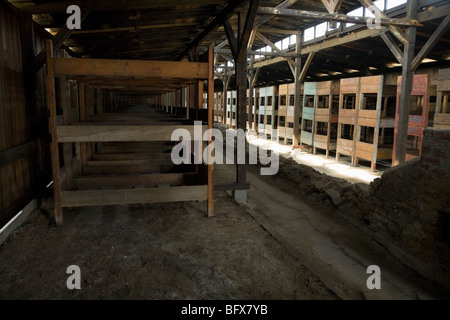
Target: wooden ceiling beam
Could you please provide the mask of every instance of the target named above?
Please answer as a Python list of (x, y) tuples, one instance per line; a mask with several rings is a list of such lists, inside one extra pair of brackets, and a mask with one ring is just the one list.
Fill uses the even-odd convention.
[[(364, 17), (350, 16), (343, 14), (333, 14), (321, 12), (309, 11), (305, 10), (285, 9), (280, 9), (269, 7), (258, 7), (258, 13), (262, 14), (278, 16), (284, 16), (296, 18), (305, 18), (313, 20), (330, 21), (336, 21), (349, 23), (362, 24), (366, 24), (374, 18)], [(422, 26), (417, 20), (413, 20), (390, 18), (385, 15), (377, 20), (381, 25), (392, 26)], [(367, 0), (360, 0), (365, 1)]]
[[(140, 10), (171, 7), (184, 6), (190, 6), (195, 5), (195, 6), (218, 5), (223, 4), (224, 0), (195, 0), (194, 2), (191, 0), (154, 0), (150, 1), (146, 0), (129, 0), (125, 1), (119, 0), (113, 0), (111, 1), (92, 1), (93, 11), (104, 11), (108, 12), (113, 11), (124, 10), (128, 11), (133, 10)], [(19, 3), (14, 4), (21, 10), (33, 14), (52, 14), (65, 13), (68, 6), (73, 5), (79, 5), (82, 9), (83, 1), (76, 0), (74, 1), (68, 1), (46, 2), (41, 3), (34, 6), (22, 5)]]
[(197, 35), (185, 48), (177, 57), (175, 60), (180, 60), (187, 55), (189, 51), (190, 51), (200, 43), (208, 34), (214, 30), (220, 25), (224, 23), (233, 13), (236, 7), (249, 0), (229, 0), (227, 5), (220, 11), (206, 27), (199, 33)]

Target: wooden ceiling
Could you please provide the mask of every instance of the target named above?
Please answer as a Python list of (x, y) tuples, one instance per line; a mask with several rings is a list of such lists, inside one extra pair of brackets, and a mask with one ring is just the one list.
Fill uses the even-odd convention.
[[(69, 5), (78, 5), (84, 13), (88, 13), (82, 23), (82, 29), (73, 31), (64, 43), (79, 56), (92, 58), (117, 59), (179, 60), (188, 57), (183, 53), (195, 51), (200, 54), (212, 44), (216, 45), (227, 39), (221, 22), (225, 18), (229, 18), (232, 25), (237, 28), (237, 10), (244, 10), (248, 0), (122, 0), (74, 1), (40, 0), (8, 0), (21, 10), (32, 14), (35, 21), (54, 35), (61, 31), (69, 15), (65, 12)], [(326, 80), (333, 77), (352, 76), (382, 73), (390, 69), (388, 65), (396, 62), (394, 57), (380, 37), (374, 37), (319, 51), (315, 56), (307, 75), (306, 81)], [(270, 41), (275, 42), (287, 36), (289, 32), (304, 29), (320, 22), (316, 20), (279, 16), (272, 16), (260, 25), (261, 31)], [(293, 81), (291, 72), (287, 62), (283, 61), (261, 69), (258, 85)], [(429, 55), (440, 66), (448, 66), (450, 54), (450, 34), (448, 30)], [(435, 19), (417, 28), (417, 51), (422, 47), (443, 19)], [(291, 9), (327, 12), (322, 0), (289, 0)], [(346, 13), (362, 5), (358, 0), (344, 0), (338, 13)], [(260, 0), (260, 7), (274, 7), (286, 1), (280, 0)], [(255, 50), (267, 44), (256, 37), (252, 48)], [(445, 0), (417, 0), (423, 3), (449, 3)], [(404, 17), (404, 10), (398, 12), (398, 17)], [(257, 20), (263, 17), (258, 15)], [(397, 42), (400, 48), (402, 43)]]

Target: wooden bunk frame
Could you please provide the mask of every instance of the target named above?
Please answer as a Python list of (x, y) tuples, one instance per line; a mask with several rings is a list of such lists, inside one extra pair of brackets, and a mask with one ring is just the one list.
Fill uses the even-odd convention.
[(438, 72), (437, 95), (437, 98), (434, 116), (434, 122), (433, 127), (439, 129), (450, 129), (450, 74), (450, 68), (445, 69), (440, 69)]
[[(265, 88), (258, 88), (257, 93), (258, 93), (257, 98), (258, 107), (257, 118), (258, 123), (257, 127), (257, 131), (260, 136), (266, 136), (265, 129), (266, 118), (265, 97)], [(261, 104), (262, 100), (261, 100), (263, 96), (264, 98), (264, 105)]]
[[(360, 158), (371, 162), (371, 171), (375, 171), (377, 160), (391, 160), (393, 155), (392, 145), (384, 145), (384, 132), (386, 128), (395, 128), (395, 117), (387, 114), (389, 104), (389, 100), (395, 101), (396, 86), (385, 84), (383, 75), (376, 76), (362, 77), (360, 83), (360, 99), (357, 110), (357, 126), (356, 130), (354, 165), (357, 165)], [(362, 134), (361, 130), (362, 126), (374, 129), (372, 143), (361, 141)], [(376, 94), (376, 106), (375, 110), (371, 110), (363, 108), (366, 98), (371, 94)]]
[[(357, 108), (359, 104), (360, 97), (359, 93), (360, 89), (360, 77), (355, 78), (340, 79), (340, 94), (339, 103), (338, 126), (338, 130), (336, 148), (336, 160), (339, 161), (341, 154), (351, 157), (351, 163), (354, 164), (355, 148), (357, 117)], [(344, 138), (342, 130), (344, 125), (353, 125), (353, 132), (350, 132), (352, 139)], [(343, 107), (351, 104), (352, 108), (345, 108)]]
[[(237, 93), (236, 89), (231, 91), (227, 91), (227, 95), (226, 116), (227, 123), (229, 124), (230, 128), (235, 128), (236, 126), (236, 109), (237, 97)], [(233, 119), (233, 115), (234, 113), (235, 117)]]
[[(277, 128), (277, 120), (276, 118), (278, 114), (276, 108), (278, 105), (277, 96), (278, 98), (278, 90), (276, 86), (272, 86), (266, 87), (261, 88), (259, 93), (260, 97), (260, 105), (260, 111), (263, 106), (264, 113), (259, 112), (264, 115), (264, 132), (267, 138), (269, 135), (271, 140), (272, 138), (274, 130)], [(267, 123), (270, 115), (271, 123), (269, 124)], [(264, 103), (262, 104), (261, 102), (264, 98)]]
[(279, 85), (279, 90), (278, 113), (278, 140), (282, 139), (284, 144), (286, 144), (287, 140), (286, 132), (287, 128), (287, 111), (289, 99), (289, 90), (288, 88), (289, 84), (281, 84), (283, 85)]
[[(300, 144), (309, 147), (313, 147), (313, 135), (315, 128), (315, 121), (314, 119), (315, 115), (315, 111), (317, 103), (317, 82), (305, 82), (304, 85), (303, 103), (302, 108), (302, 118), (300, 134)], [(311, 121), (311, 132), (306, 131), (306, 126), (305, 121)]]
[[(336, 151), (336, 138), (332, 138), (332, 125), (336, 125), (336, 134), (337, 132), (338, 115), (339, 105), (339, 80), (334, 81), (330, 81), (318, 82), (316, 89), (317, 101), (314, 118), (313, 145), (313, 154), (316, 154), (316, 149), (318, 148), (326, 150), (326, 156), (328, 159), (329, 151)], [(327, 123), (327, 131), (326, 135), (318, 134), (319, 122)], [(322, 96), (325, 98), (323, 102), (320, 101)], [(336, 105), (333, 105), (334, 101)]]
[[(152, 144), (171, 140), (173, 130), (183, 128), (189, 131), (193, 137), (194, 125), (181, 125), (140, 121), (136, 118), (123, 121), (122, 117), (112, 119), (103, 114), (97, 115), (103, 118), (101, 122), (84, 122), (83, 120), (96, 115), (92, 103), (89, 108), (84, 104), (85, 98), (80, 96), (92, 86), (81, 86), (79, 103), (74, 110), (67, 95), (68, 90), (61, 90), (62, 117), (57, 114), (57, 93), (55, 80), (58, 78), (63, 88), (72, 78), (87, 84), (91, 81), (115, 81), (125, 86), (135, 82), (147, 83), (149, 87), (172, 81), (176, 84), (181, 79), (186, 80), (181, 87), (187, 83), (203, 80), (208, 80), (208, 123), (203, 129), (212, 128), (213, 120), (213, 101), (214, 83), (213, 48), (209, 50), (208, 63), (154, 61), (80, 59), (53, 58), (52, 42), (47, 39), (46, 46), (47, 84), (47, 101), (50, 114), (51, 152), (54, 196), (55, 220), (58, 226), (63, 224), (63, 207), (72, 207), (96, 205), (121, 205), (145, 203), (183, 201), (207, 201), (207, 216), (214, 215), (213, 191), (213, 164), (202, 165), (207, 173), (206, 177), (200, 185), (178, 186), (173, 187), (169, 185), (184, 178), (178, 174), (168, 174), (164, 173), (93, 177), (84, 178), (78, 175), (89, 161), (103, 161), (101, 157), (93, 158), (95, 143), (110, 144), (121, 142), (135, 143), (140, 142)], [(114, 174), (118, 164), (126, 168), (131, 161), (140, 162), (144, 165), (154, 165), (150, 156), (142, 155), (140, 159), (122, 158), (117, 154), (114, 165), (108, 168)], [(75, 185), (80, 188), (87, 184), (87, 178), (106, 187), (99, 190), (75, 190)], [(148, 188), (144, 185), (164, 184), (164, 188)], [(60, 146), (65, 168), (60, 169)], [(122, 188), (111, 190), (111, 185), (121, 185)], [(159, 165), (168, 159), (159, 159)], [(76, 155), (72, 154), (74, 145), (76, 150)], [(162, 152), (156, 145), (157, 153)], [(144, 172), (152, 171), (145, 167)], [(130, 184), (136, 188), (128, 188)], [(92, 93), (85, 96), (93, 97)], [(170, 106), (167, 100), (166, 108)]]
[(223, 121), (223, 113), (224, 115), (223, 106), (223, 93), (221, 92), (215, 92), (214, 95), (214, 121), (217, 122), (222, 123)]
[[(411, 95), (419, 97), (417, 103), (420, 103), (422, 110), (421, 114), (417, 115), (409, 115), (408, 131), (408, 135), (414, 137), (414, 143), (418, 148), (418, 154), (413, 154), (406, 149), (405, 160), (408, 161), (421, 155), (423, 133), (428, 125), (429, 104), (430, 98), (430, 78), (428, 74), (413, 75), (413, 85)], [(399, 117), (399, 108), (400, 102), (402, 77), (399, 75), (397, 83), (397, 92), (395, 122), (394, 145), (394, 151), (396, 147)], [(392, 156), (392, 165), (395, 165), (395, 153)]]

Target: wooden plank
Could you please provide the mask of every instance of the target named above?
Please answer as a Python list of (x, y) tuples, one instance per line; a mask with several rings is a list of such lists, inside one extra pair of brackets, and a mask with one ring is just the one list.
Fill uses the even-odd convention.
[(141, 159), (137, 160), (135, 159), (129, 160), (131, 159), (127, 159), (125, 160), (105, 160), (101, 161), (97, 160), (97, 161), (88, 160), (86, 164), (90, 166), (129, 166), (150, 165), (159, 165), (170, 164), (172, 163), (170, 159)]
[(160, 160), (164, 160), (166, 161), (171, 159), (171, 153), (115, 153), (109, 154), (101, 153), (97, 153), (92, 155), (91, 159), (94, 161), (103, 161), (126, 160), (147, 160), (151, 159)]
[[(194, 126), (185, 126), (167, 125), (163, 126), (143, 125), (136, 126), (118, 125), (100, 125), (94, 126), (77, 125), (73, 126), (58, 126), (57, 128), (58, 142), (117, 142), (140, 141), (171, 141), (171, 134), (177, 129), (185, 129), (190, 133), (192, 140), (194, 137)], [(206, 126), (202, 126), (203, 131), (206, 131)]]
[(163, 173), (168, 171), (176, 165), (170, 164), (165, 165), (151, 164), (135, 165), (131, 166), (127, 165), (119, 165), (97, 166), (87, 165), (83, 166), (83, 174), (88, 175), (102, 175), (125, 174), (138, 174), (159, 173)]
[(74, 186), (75, 186), (81, 189), (87, 189), (89, 188), (96, 189), (102, 186), (109, 187), (122, 187), (134, 185), (143, 185), (149, 187), (164, 184), (168, 184), (172, 186), (179, 186), (195, 179), (196, 175), (195, 173), (163, 173), (161, 174), (133, 174), (127, 175), (93, 176), (81, 176), (73, 179)]
[(214, 191), (220, 191), (239, 190), (249, 190), (250, 188), (250, 184), (246, 183), (243, 184), (239, 183), (227, 183), (223, 184), (218, 184), (214, 185)]
[(77, 191), (65, 191), (61, 192), (61, 203), (63, 207), (76, 207), (91, 206), (114, 205), (140, 204), (151, 203), (177, 202), (186, 201), (203, 201), (207, 199), (207, 185), (201, 185), (199, 186), (191, 186), (164, 188), (123, 189), (115, 190), (99, 190)]
[(93, 59), (85, 59), (75, 58), (71, 59), (59, 58), (53, 58), (54, 71), (56, 75), (79, 76), (125, 76), (136, 77), (159, 78), (208, 79), (208, 63), (192, 62), (155, 61), (145, 60), (140, 61), (134, 60)]
[(21, 159), (26, 158), (35, 153), (37, 149), (39, 142), (38, 140), (34, 140), (32, 141), (31, 141), (21, 145), (5, 151), (0, 152), (0, 168), (2, 168)]

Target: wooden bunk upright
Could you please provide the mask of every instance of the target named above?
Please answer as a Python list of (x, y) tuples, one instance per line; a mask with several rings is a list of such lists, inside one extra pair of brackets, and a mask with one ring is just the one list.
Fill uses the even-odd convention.
[[(413, 75), (412, 102), (410, 107), (410, 111), (408, 127), (408, 133), (407, 148), (405, 156), (405, 160), (408, 161), (421, 155), (423, 133), (428, 125), (429, 104), (430, 98), (430, 78), (428, 74)], [(399, 75), (397, 83), (397, 96), (395, 120), (394, 143), (394, 151), (396, 146), (399, 120), (399, 110), (401, 91), (401, 85), (402, 77)], [(392, 166), (395, 162), (395, 154), (392, 155)]]
[(314, 120), (313, 153), (316, 154), (316, 149), (318, 148), (326, 150), (326, 157), (329, 157), (329, 151), (336, 151), (337, 128), (339, 105), (339, 81), (328, 81), (318, 82), (316, 87), (317, 103), (315, 110)]
[(450, 129), (450, 68), (447, 69), (442, 69), (438, 71), (437, 96), (436, 106), (435, 110), (433, 127), (439, 129)]
[[(186, 201), (207, 201), (207, 216), (214, 215), (213, 197), (213, 168), (210, 159), (205, 159), (197, 166), (202, 168), (189, 174), (194, 184), (183, 184), (189, 178), (183, 173), (163, 171), (161, 167), (172, 166), (173, 162), (162, 154), (164, 149), (177, 143), (170, 140), (175, 129), (186, 129), (194, 138), (194, 126), (190, 123), (177, 124), (177, 121), (157, 122), (140, 114), (134, 115), (126, 115), (113, 111), (115, 107), (106, 106), (101, 114), (94, 106), (94, 86), (89, 83), (115, 84), (121, 87), (139, 83), (147, 88), (175, 83), (181, 87), (197, 81), (208, 80), (208, 126), (202, 125), (202, 131), (213, 126), (213, 96), (214, 86), (213, 49), (209, 49), (208, 62), (181, 62), (53, 58), (52, 42), (48, 40), (46, 44), (47, 88), (47, 101), (50, 114), (51, 152), (54, 196), (55, 220), (57, 225), (63, 225), (63, 208), (97, 205), (121, 205), (163, 202)], [(79, 83), (79, 97), (72, 99), (66, 94), (75, 90), (63, 90), (70, 83)], [(118, 147), (122, 152), (124, 143), (131, 152), (143, 147), (147, 153), (133, 154), (131, 159), (127, 151), (117, 154)], [(166, 105), (165, 111), (170, 111), (169, 95), (165, 95), (166, 102), (154, 100), (156, 104)], [(118, 104), (114, 99), (105, 97), (104, 101), (111, 103)], [(137, 172), (129, 172), (129, 166), (140, 168)], [(57, 104), (57, 98), (60, 91), (61, 109)], [(81, 94), (92, 97), (91, 101), (86, 100)], [(199, 177), (198, 172), (205, 172), (207, 176)], [(60, 168), (60, 160), (64, 160), (64, 167)], [(56, 84), (57, 80), (61, 83), (58, 90)], [(73, 99), (80, 103), (71, 103)]]

